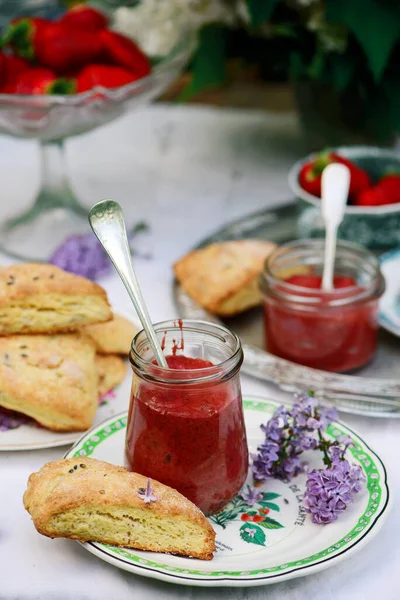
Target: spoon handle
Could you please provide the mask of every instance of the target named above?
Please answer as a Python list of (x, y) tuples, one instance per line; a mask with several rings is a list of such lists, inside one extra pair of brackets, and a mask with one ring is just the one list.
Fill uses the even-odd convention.
[(168, 368), (166, 360), (156, 335), (141, 292), (131, 261), (131, 256), (122, 209), (118, 203), (112, 200), (103, 200), (92, 207), (89, 214), (89, 222), (96, 236), (107, 253), (126, 288), (147, 335), (156, 360), (159, 365)]
[(337, 234), (337, 227), (333, 226), (326, 227), (325, 248), (325, 267), (323, 272), (322, 283), (322, 289), (325, 291), (331, 291), (333, 288), (334, 270), (335, 256), (336, 252)]

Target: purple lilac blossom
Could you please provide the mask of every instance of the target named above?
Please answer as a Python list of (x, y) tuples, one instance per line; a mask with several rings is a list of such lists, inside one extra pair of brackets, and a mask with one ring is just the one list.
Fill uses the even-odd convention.
[(143, 500), (145, 504), (149, 503), (153, 501), (154, 502), (158, 500), (157, 496), (152, 492), (151, 485), (151, 480), (149, 477), (147, 481), (147, 486), (145, 490), (143, 491), (139, 490), (137, 494), (138, 497)]
[(56, 250), (49, 262), (61, 268), (66, 271), (94, 280), (100, 278), (109, 274), (112, 264), (102, 246), (93, 233), (87, 233), (89, 234), (72, 236), (66, 239)]
[(259, 502), (263, 499), (263, 494), (255, 489), (251, 489), (251, 488), (248, 484), (247, 487), (247, 491), (243, 491), (239, 494), (242, 499), (246, 501), (249, 506), (253, 506), (255, 504)]
[(354, 502), (354, 496), (362, 489), (365, 478), (364, 474), (360, 466), (356, 465), (352, 465), (345, 459), (334, 459), (331, 467), (320, 470), (314, 470), (308, 474), (306, 486), (306, 490), (303, 502), (307, 512), (311, 514), (313, 523), (322, 524), (326, 524), (335, 521), (341, 513), (345, 511), (348, 505)]
[(31, 421), (29, 418), (24, 415), (6, 409), (0, 408), (0, 432), (4, 432), (10, 430), (15, 429)]
[[(339, 436), (335, 442), (324, 438), (323, 432), (330, 423), (337, 418), (337, 410), (333, 408), (320, 408), (316, 399), (305, 394), (294, 396), (295, 402), (290, 410), (280, 406), (271, 417), (267, 424), (260, 426), (265, 435), (265, 440), (257, 449), (257, 454), (252, 455), (252, 467), (254, 481), (261, 482), (274, 477), (286, 482), (300, 473), (307, 473), (307, 489), (304, 502), (306, 509), (312, 516), (312, 522), (321, 524), (335, 521), (338, 517), (354, 499), (355, 494), (362, 488), (365, 477), (360, 466), (350, 464), (345, 458), (346, 451), (353, 443), (349, 436)], [(303, 451), (320, 449), (324, 455), (325, 469), (309, 471), (308, 463), (299, 459)]]

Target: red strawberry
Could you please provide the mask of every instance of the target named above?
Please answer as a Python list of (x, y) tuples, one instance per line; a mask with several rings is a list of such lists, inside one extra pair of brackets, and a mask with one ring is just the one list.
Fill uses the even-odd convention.
[(252, 519), (251, 515), (249, 515), (246, 513), (245, 513), (241, 515), (241, 520), (244, 521), (248, 521), (252, 520)]
[(132, 40), (116, 32), (108, 30), (103, 30), (98, 32), (103, 44), (105, 58), (113, 63), (124, 67), (134, 73), (138, 78), (143, 77), (149, 74), (151, 70), (151, 66), (150, 62), (146, 56)]
[(30, 68), (29, 62), (24, 59), (14, 55), (5, 55), (5, 76), (7, 84), (12, 82), (16, 80), (21, 72), (26, 70)]
[(260, 510), (260, 513), (264, 515), (267, 515), (270, 511), (270, 509), (266, 508), (264, 508)]
[(367, 188), (371, 186), (371, 181), (369, 175), (360, 167), (348, 159), (339, 155), (340, 154), (332, 153), (330, 155), (332, 162), (338, 162), (348, 167), (350, 171), (350, 183), (349, 196), (355, 196), (362, 190)]
[(392, 204), (400, 202), (400, 174), (389, 174), (380, 179), (375, 187), (383, 191), (386, 200), (385, 204)]
[(61, 78), (57, 79), (55, 73), (48, 69), (38, 67), (36, 68), (31, 68), (20, 73), (16, 80), (5, 86), (5, 93), (12, 93), (26, 95), (57, 94), (66, 94), (74, 92), (74, 82)]
[(40, 31), (43, 30), (52, 23), (44, 18), (32, 18), (22, 18), (14, 19), (7, 28), (2, 40), (4, 45), (10, 45), (18, 56), (29, 59), (33, 59), (36, 38)]
[(97, 33), (72, 29), (66, 26), (42, 19), (28, 19), (20, 19), (11, 24), (6, 33), (5, 40), (13, 49), (18, 56), (35, 60), (43, 66), (54, 70), (59, 73), (64, 73), (76, 69), (89, 62), (93, 62), (100, 56), (102, 49), (102, 43)]
[(79, 4), (69, 9), (58, 22), (71, 28), (94, 32), (106, 28), (108, 24), (108, 18), (104, 14), (93, 8), (83, 4)]
[(299, 183), (302, 188), (314, 196), (321, 197), (321, 183), (322, 173), (327, 165), (334, 162), (338, 162), (347, 166), (350, 171), (350, 183), (349, 196), (356, 196), (361, 190), (370, 186), (370, 179), (367, 173), (362, 169), (349, 160), (335, 153), (330, 152), (320, 154), (312, 161), (305, 164), (300, 171), (299, 176)]
[(259, 515), (256, 515), (252, 517), (252, 521), (256, 523), (259, 522), (265, 521), (267, 517)]
[(6, 83), (7, 79), (7, 74), (6, 57), (1, 51), (0, 53), (0, 87), (4, 85)]
[(35, 45), (34, 54), (37, 61), (43, 65), (53, 69), (59, 73), (64, 73), (75, 69), (81, 66), (94, 61), (100, 56), (102, 49), (102, 43), (97, 33), (74, 30), (56, 23), (52, 23), (51, 26), (39, 30), (35, 38)]
[(354, 206), (381, 206), (387, 204), (385, 195), (384, 191), (377, 186), (375, 186), (363, 190), (357, 195), (354, 201)]
[(121, 67), (108, 65), (86, 65), (77, 77), (77, 92), (83, 92), (89, 90), (97, 86), (101, 86), (107, 88), (116, 88), (127, 84), (138, 79), (134, 74)]

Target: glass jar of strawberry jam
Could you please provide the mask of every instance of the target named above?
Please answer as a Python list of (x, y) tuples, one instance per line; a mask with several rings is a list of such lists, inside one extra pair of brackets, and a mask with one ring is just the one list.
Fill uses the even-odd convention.
[(155, 479), (177, 490), (197, 505), (204, 513), (209, 514), (219, 510), (240, 490), (246, 478), (248, 469), (248, 452), (244, 422), (239, 372), (243, 359), (241, 344), (237, 336), (221, 326), (200, 321), (167, 321), (154, 326), (168, 363), (168, 370), (155, 364), (145, 331), (139, 332), (133, 340), (130, 357), (133, 374), (132, 390), (126, 437), (126, 463), (128, 469)]
[(378, 302), (384, 290), (384, 281), (377, 258), (367, 250), (355, 244), (340, 242), (337, 248), (334, 272), (334, 290), (327, 292), (321, 290), (324, 255), (324, 240), (301, 240), (280, 246), (267, 260), (260, 281), (264, 302), (266, 349), (273, 354), (293, 362), (326, 371), (347, 372), (357, 369), (370, 361), (376, 351), (378, 324), (377, 318)]

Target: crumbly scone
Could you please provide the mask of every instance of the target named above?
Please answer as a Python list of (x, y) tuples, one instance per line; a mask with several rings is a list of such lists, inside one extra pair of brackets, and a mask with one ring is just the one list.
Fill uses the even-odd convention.
[(9, 335), (19, 333), (54, 333), (75, 330), (81, 326), (88, 324), (106, 321), (112, 318), (112, 313), (108, 302), (106, 293), (99, 285), (84, 278), (64, 271), (56, 266), (48, 264), (25, 263), (0, 268), (0, 336)]
[(98, 377), (98, 387), (99, 395), (101, 396), (117, 387), (124, 379), (126, 374), (126, 365), (124, 361), (120, 356), (114, 355), (97, 355), (95, 360)]
[(176, 554), (207, 560), (212, 559), (215, 548), (215, 532), (201, 511), (191, 502), (175, 490), (155, 481), (151, 480), (152, 501), (145, 503), (143, 497), (148, 481), (145, 477), (109, 463), (85, 457), (77, 457), (47, 463), (37, 472), (30, 475), (23, 499), (25, 508), (30, 514), (38, 532), (52, 538), (61, 537), (84, 541), (92, 541), (150, 551)]
[(253, 239), (230, 241), (212, 244), (204, 248), (191, 252), (178, 261), (174, 266), (175, 275), (188, 295), (210, 312), (223, 316), (230, 316), (238, 313), (260, 304), (262, 298), (259, 290), (258, 279), (267, 257), (276, 247), (275, 243)]
[(95, 346), (89, 338), (77, 333), (49, 335), (23, 335), (0, 337), (0, 406), (22, 413), (34, 419), (47, 428), (56, 431), (85, 431), (91, 426), (98, 404), (98, 378), (95, 360)]
[(85, 326), (83, 329), (84, 333), (90, 336), (95, 343), (98, 354), (117, 354), (128, 355), (130, 350), (132, 340), (138, 331), (137, 327), (129, 320), (119, 315), (114, 314), (112, 320), (105, 323), (101, 323)]

